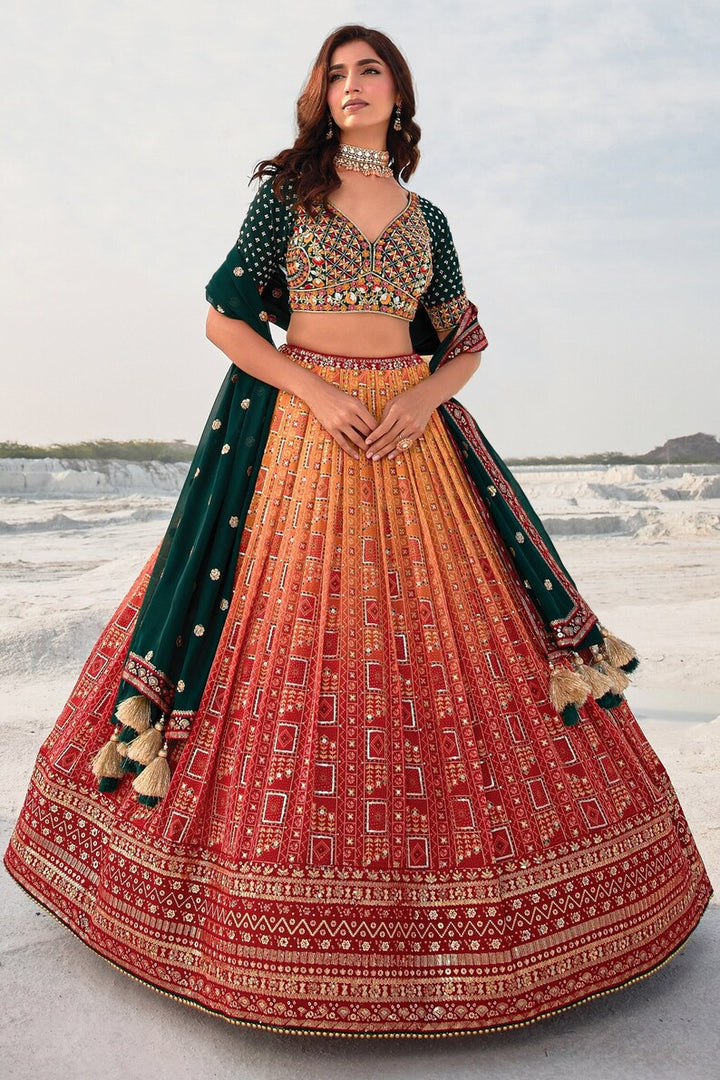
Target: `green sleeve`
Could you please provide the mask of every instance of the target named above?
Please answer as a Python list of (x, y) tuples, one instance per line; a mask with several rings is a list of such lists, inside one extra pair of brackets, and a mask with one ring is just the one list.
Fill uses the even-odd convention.
[(467, 307), (468, 303), (458, 258), (450, 229), (444, 213), (427, 199), (421, 198), (421, 206), (431, 235), (433, 268), (430, 284), (420, 300), (428, 315), (435, 331), (441, 331), (453, 328)]
[[(240, 303), (241, 279), (249, 274), (260, 294), (271, 279), (284, 274), (287, 242), (291, 225), (291, 210), (288, 202), (282, 202), (274, 195), (271, 177), (262, 183), (251, 203), (235, 244), (206, 286), (206, 299), (217, 311), (230, 317), (242, 318), (242, 307)], [(247, 281), (242, 281), (242, 285), (247, 286)]]

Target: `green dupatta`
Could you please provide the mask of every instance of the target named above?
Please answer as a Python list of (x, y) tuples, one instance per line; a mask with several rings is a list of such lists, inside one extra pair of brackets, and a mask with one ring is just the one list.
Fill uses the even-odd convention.
[[(130, 639), (114, 707), (112, 736), (91, 761), (101, 791), (112, 792), (129, 772), (139, 801), (151, 807), (167, 792), (170, 781), (167, 739), (186, 739), (202, 698), (230, 605), (240, 542), (269, 431), (278, 389), (232, 365), (227, 373), (208, 418), (153, 567), (150, 580)], [(502, 554), (514, 564), (532, 602), (529, 607), (551, 660), (550, 699), (567, 725), (578, 721), (578, 707), (591, 695), (607, 708), (616, 705), (637, 659), (631, 647), (608, 634), (585, 604), (540, 520), (510, 470), (485, 439), (472, 415), (454, 398), (439, 406), (440, 415), (459, 451), (477, 497), (477, 505), (494, 528)], [(244, 255), (235, 250), (207, 284), (207, 298), (213, 304), (222, 296), (226, 314), (242, 319), (271, 344), (270, 323), (287, 328), (291, 315), (285, 278), (276, 274), (259, 293)], [(422, 306), (410, 327), (414, 350), (430, 358), (430, 371), (463, 352), (480, 352), (488, 343), (470, 303), (454, 330), (441, 342)]]

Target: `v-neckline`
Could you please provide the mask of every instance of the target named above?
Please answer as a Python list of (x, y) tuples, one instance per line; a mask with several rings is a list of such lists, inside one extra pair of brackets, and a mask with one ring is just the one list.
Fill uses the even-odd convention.
[(414, 193), (408, 191), (406, 204), (385, 226), (378, 235), (374, 241), (370, 240), (359, 226), (339, 207), (332, 200), (328, 200), (329, 204), (348, 222), (353, 226), (371, 248), (375, 248), (380, 241), (392, 226), (410, 207)]

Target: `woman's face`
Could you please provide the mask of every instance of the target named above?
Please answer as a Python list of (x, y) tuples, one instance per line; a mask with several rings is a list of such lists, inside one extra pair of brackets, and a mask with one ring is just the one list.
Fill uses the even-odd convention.
[(340, 130), (341, 141), (359, 141), (363, 145), (376, 145), (384, 147), (389, 122), (396, 103), (400, 104), (391, 70), (387, 64), (381, 60), (371, 45), (363, 41), (351, 41), (336, 48), (331, 55), (329, 64), (327, 102), (332, 118)]

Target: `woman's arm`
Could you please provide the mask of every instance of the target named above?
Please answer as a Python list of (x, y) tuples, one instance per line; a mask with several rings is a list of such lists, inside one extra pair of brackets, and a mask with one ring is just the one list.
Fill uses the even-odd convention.
[(225, 316), (210, 305), (206, 325), (206, 336), (237, 366), (254, 377), (302, 399), (328, 433), (332, 435), (342, 449), (358, 459), (360, 450), (365, 450), (365, 438), (377, 423), (375, 417), (361, 401), (298, 363), (274, 347), (242, 320)]
[(289, 393), (296, 395), (308, 404), (314, 387), (324, 381), (308, 369), (301, 366), (285, 354), (279, 351), (242, 320), (222, 315), (210, 305), (206, 322), (206, 336), (215, 345), (237, 366), (252, 376)]
[[(480, 365), (482, 357), (480, 353), (465, 352), (441, 365), (420, 384), (429, 392), (436, 407), (453, 397), (470, 379)], [(448, 335), (450, 330), (438, 331), (438, 336), (442, 342)]]

